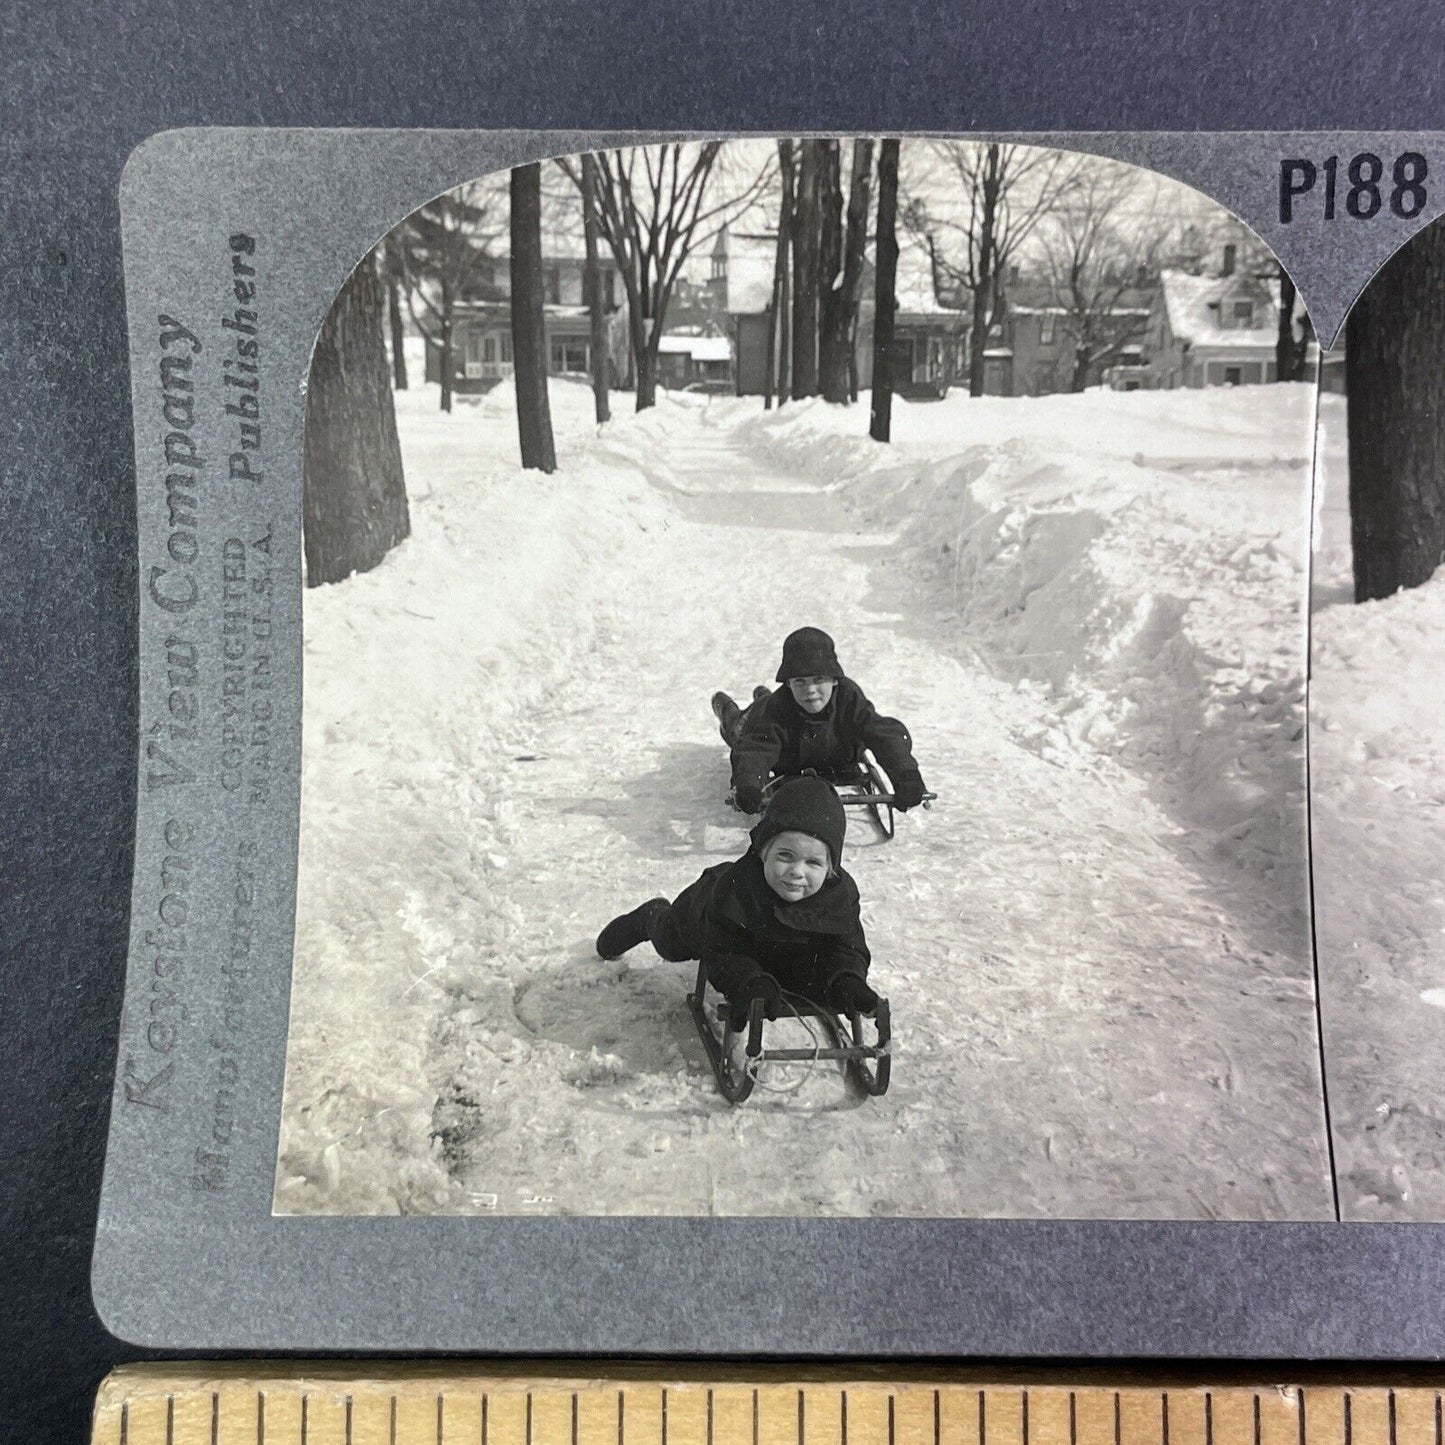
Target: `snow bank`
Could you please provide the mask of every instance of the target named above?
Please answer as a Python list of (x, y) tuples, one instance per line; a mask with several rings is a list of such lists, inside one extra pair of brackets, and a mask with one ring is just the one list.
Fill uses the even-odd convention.
[(1423, 585), (1375, 602), (1353, 604), (1344, 397), (1322, 397), (1320, 436), (1321, 484), (1316, 508), (1310, 708), (1315, 911), (1342, 1201), (1347, 1218), (1439, 1219), (1445, 1216), (1445, 1093), (1440, 1066), (1445, 984), (1445, 891), (1440, 864), (1445, 855), (1445, 568)]
[[(439, 413), (435, 387), (421, 386), (397, 396), (413, 533), (373, 571), (305, 594), (303, 780), (292, 1028), (277, 1193), (278, 1211), (369, 1213), (447, 1208), (451, 1186), (431, 1135), (437, 1090), (425, 1071), (432, 1034), (451, 990), (507, 995), (509, 986), (488, 968), (523, 919), (515, 900), (493, 885), (516, 819), (499, 784), (502, 765), (529, 751), (528, 717), (593, 644), (596, 603), (609, 586), (609, 562), (625, 548), (636, 551), (663, 508), (637, 472), (603, 454), (549, 476), (519, 471), (511, 386)], [(594, 432), (587, 388), (554, 382), (551, 396), (559, 438)], [(437, 794), (451, 801), (451, 827), (437, 828)]]
[(835, 489), (869, 527), (892, 532), (899, 586), (926, 597), (954, 644), (1021, 688), (1037, 688), (1052, 705), (1027, 744), (1046, 756), (1083, 750), (1106, 755), (1145, 775), (1176, 820), (1251, 875), (1269, 877), (1282, 867), (1296, 887), (1303, 859), (1304, 600), (1314, 393), (1306, 384), (1266, 387), (895, 403), (894, 444), (884, 447), (859, 434), (862, 407), (838, 408), (814, 401), (736, 420), (749, 445)]

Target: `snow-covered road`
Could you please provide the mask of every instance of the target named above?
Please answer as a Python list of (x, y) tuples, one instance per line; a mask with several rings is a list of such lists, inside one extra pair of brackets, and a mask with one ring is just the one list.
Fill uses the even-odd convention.
[[(416, 874), (374, 902), (323, 881), (348, 846), (313, 750), (344, 742), (354, 699), (313, 678), (329, 664), (355, 666), (327, 628), (425, 550), (467, 500), (458, 488), (414, 507), (418, 533), (379, 572), (308, 599), (307, 764), (296, 1011), (277, 1207), (345, 1212), (392, 1208), (514, 1212), (1323, 1219), (1331, 1214), (1310, 967), (1288, 791), (1298, 794), (1298, 637), (1248, 606), (1278, 607), (1299, 562), (1249, 531), (1220, 542), (1194, 527), (1178, 462), (1097, 461), (1145, 477), (1127, 497), (1095, 495), (1006, 440), (966, 466), (974, 478), (1002, 460), (1048, 484), (1010, 523), (987, 498), (927, 567), (867, 488), (837, 489), (769, 440), (744, 404), (664, 405), (656, 417), (573, 436), (534, 523), (566, 528), (569, 478), (616, 474), (628, 504), (571, 554), (561, 592), (545, 593), (488, 676), (436, 681), (434, 662), (393, 678), (425, 719), (452, 688), (435, 736), (414, 736), (400, 811), (368, 794), (355, 807), (391, 862)], [(936, 806), (904, 817), (891, 844), (854, 816), (845, 855), (862, 894), (876, 984), (892, 1001), (896, 1055), (889, 1094), (863, 1102), (825, 1064), (764, 1077), (776, 1088), (733, 1110), (716, 1095), (685, 1004), (692, 968), (663, 962), (645, 945), (613, 965), (596, 959), (591, 940), (609, 917), (744, 850), (744, 822), (725, 807), (726, 759), (707, 700), (771, 681), (782, 636), (801, 624), (828, 629), (846, 667), (881, 709), (907, 720)], [(997, 536), (1019, 523), (1014, 573), (1041, 566), (1017, 604), (1082, 609), (1052, 632), (1084, 628), (1080, 577), (1108, 575), (1109, 550), (1188, 577), (1194, 594), (1163, 591), (1115, 629), (1107, 679), (1085, 688), (1055, 663), (998, 651), (999, 638), (970, 628), (958, 590), (993, 585), (999, 558), (977, 563), (961, 536), (983, 519)], [(340, 997), (378, 969), (396, 970), (395, 1009), (380, 1038), (425, 1027), (424, 1037), (376, 1046), (404, 1080), (340, 1129), (338, 1073)], [(441, 649), (449, 670), (471, 668), (464, 610), (433, 597), (424, 562), (408, 576), (411, 648)], [(1200, 461), (1214, 508), (1231, 490), (1287, 485), (1301, 463), (1288, 459)], [(476, 472), (495, 471), (503, 411), (491, 401), (446, 430), (448, 452), (475, 445)], [(940, 450), (897, 448), (885, 495), (938, 474)], [(1156, 421), (1143, 441), (1118, 444), (1152, 456), (1177, 431)], [(501, 715), (478, 751), (466, 714)], [(414, 500), (425, 446), (413, 439), (407, 462)], [(358, 775), (343, 747), (334, 778)], [(1240, 657), (1208, 655), (1226, 637)]]

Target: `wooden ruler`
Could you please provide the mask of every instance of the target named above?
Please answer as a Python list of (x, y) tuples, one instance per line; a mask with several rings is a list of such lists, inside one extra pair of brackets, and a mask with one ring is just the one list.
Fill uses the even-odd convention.
[(1295, 1383), (1246, 1382), (1157, 1379), (1093, 1373), (1074, 1382), (1007, 1370), (968, 1380), (963, 1372), (856, 1368), (812, 1372), (715, 1367), (669, 1372), (605, 1368), (605, 1377), (489, 1373), (479, 1366), (376, 1363), (366, 1365), (146, 1365), (117, 1369), (100, 1388), (91, 1445), (622, 1445), (1442, 1445), (1442, 1370), (1433, 1382), (1346, 1384), (1298, 1371)]

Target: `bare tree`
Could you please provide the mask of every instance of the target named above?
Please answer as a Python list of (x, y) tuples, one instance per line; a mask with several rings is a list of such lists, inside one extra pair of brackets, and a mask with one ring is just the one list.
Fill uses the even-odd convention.
[(584, 217), (584, 288), (589, 314), (590, 352), (595, 416), (598, 425), (610, 420), (608, 392), (608, 370), (609, 362), (601, 271), (598, 255), (598, 239), (600, 232), (597, 211), (597, 168), (594, 155), (584, 154), (581, 159), (581, 193)]
[(868, 216), (872, 179), (873, 141), (859, 139), (853, 143), (847, 217), (846, 241), (842, 248), (841, 266), (832, 277), (820, 277), (820, 286), (826, 282), (822, 312), (822, 341), (820, 347), (821, 388), (826, 401), (845, 403), (856, 390), (856, 372), (853, 341), (856, 333), (860, 283), (864, 267)]
[(451, 411), (453, 372), (453, 333), (455, 308), (481, 280), (489, 276), (497, 260), (492, 245), (504, 232), (494, 195), (480, 183), (469, 183), (420, 207), (393, 232), (412, 319), (439, 355), (441, 378), (441, 410)]
[(772, 409), (775, 389), (780, 406), (787, 391), (788, 357), (788, 273), (793, 202), (793, 141), (782, 138), (779, 143), (780, 202), (776, 241), (774, 272), (770, 303), (764, 389), (764, 409)]
[(971, 396), (983, 395), (988, 332), (1003, 316), (1006, 304), (1004, 284), (1008, 269), (1028, 239), (1071, 186), (1078, 158), (1056, 151), (1016, 145), (953, 140), (933, 142), (930, 149), (933, 190), (947, 190), (931, 203), (916, 194), (905, 211), (905, 223), (928, 243), (937, 270), (957, 286), (969, 291), (973, 303), (969, 345), (969, 385)]
[(799, 167), (791, 225), (793, 273), (791, 372), (791, 395), (796, 401), (816, 394), (818, 353), (818, 300), (820, 184), (821, 141), (805, 139), (799, 142)]
[(1438, 304), (1422, 304), (1422, 299), (1445, 295), (1445, 225), (1437, 222), (1415, 235), (1375, 276), (1349, 314), (1346, 332), (1346, 375), (1350, 513), (1356, 601), (1380, 598), (1427, 581), (1445, 559), (1445, 430), (1440, 423), (1440, 390), (1445, 373), (1445, 327)]
[[(668, 305), (688, 256), (751, 203), (769, 175), (770, 166), (737, 191), (714, 199), (710, 189), (723, 143), (676, 143), (660, 146), (628, 148), (596, 154), (599, 227), (612, 252), (627, 296), (630, 347), (636, 371), (636, 407), (640, 411), (655, 404), (658, 352)], [(580, 164), (566, 158), (558, 162), (579, 189), (582, 184)]]
[(1074, 393), (1083, 391), (1092, 375), (1142, 339), (1148, 323), (1147, 307), (1125, 305), (1143, 281), (1156, 273), (1157, 253), (1165, 238), (1162, 228), (1151, 222), (1147, 210), (1147, 183), (1138, 172), (1112, 162), (1083, 158), (1074, 170), (1068, 191), (1040, 229), (1040, 248), (1053, 299), (1061, 312), (1060, 327), (1070, 346), (1066, 374), (1061, 379)]
[(379, 251), (380, 268), (385, 281), (388, 312), (388, 324), (392, 353), (393, 388), (398, 391), (408, 389), (408, 376), (406, 363), (401, 305), (401, 293), (403, 282), (403, 267), (400, 252), (400, 238), (394, 229), (384, 239)]
[(547, 386), (547, 353), (541, 237), (540, 165), (535, 163), (512, 169), (510, 187), (510, 237), (511, 321), (517, 413), (522, 467), (550, 473), (557, 469)]
[(876, 236), (875, 298), (870, 434), (875, 441), (888, 442), (891, 436), (892, 363), (896, 307), (896, 277), (898, 254), (896, 235), (896, 216), (900, 143), (898, 139), (884, 139), (880, 145), (878, 171), (879, 175)]
[(331, 583), (374, 568), (388, 551), (409, 534), (409, 514), (382, 322), (385, 292), (375, 251), (356, 268), (327, 312), (314, 349), (307, 385), (303, 451), (303, 546), (308, 588)]

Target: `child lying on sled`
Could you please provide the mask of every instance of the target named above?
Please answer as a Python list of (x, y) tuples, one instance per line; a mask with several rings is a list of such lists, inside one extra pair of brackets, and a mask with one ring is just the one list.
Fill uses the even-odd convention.
[(763, 789), (772, 776), (795, 776), (809, 770), (837, 779), (851, 778), (864, 747), (870, 749), (894, 786), (895, 806), (903, 812), (923, 802), (925, 787), (913, 755), (911, 736), (902, 721), (880, 715), (856, 683), (842, 673), (830, 635), (807, 626), (790, 634), (784, 642), (782, 662), (775, 677), (781, 686), (771, 693), (759, 688), (751, 705), (743, 710), (726, 693), (716, 693), (711, 701), (724, 739), (732, 753), (732, 802), (744, 813), (757, 813), (761, 809)]
[(751, 846), (742, 859), (708, 868), (672, 902), (657, 897), (608, 923), (596, 940), (597, 955), (611, 961), (646, 940), (668, 961), (703, 960), (709, 982), (726, 997), (733, 1029), (744, 1028), (754, 999), (762, 999), (769, 1020), (788, 1010), (784, 991), (844, 1013), (873, 1014), (879, 998), (866, 981), (870, 958), (861, 923), (856, 883), (840, 866), (846, 823), (844, 809), (832, 787), (820, 777), (802, 777), (779, 786), (751, 834)]

